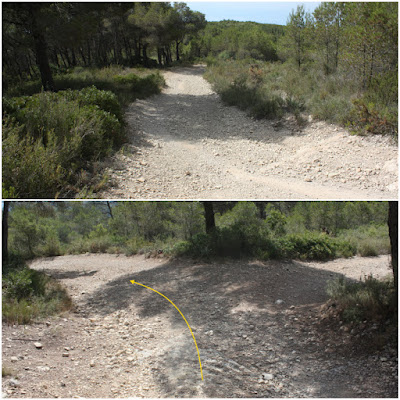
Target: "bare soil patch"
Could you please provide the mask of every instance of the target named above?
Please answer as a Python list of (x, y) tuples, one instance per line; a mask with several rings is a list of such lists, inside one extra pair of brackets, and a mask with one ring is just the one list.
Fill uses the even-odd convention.
[[(338, 325), (328, 326), (321, 317), (320, 308), (327, 300), (325, 289), (327, 281), (343, 274), (354, 280), (369, 273), (380, 278), (390, 273), (388, 256), (342, 259), (324, 263), (291, 261), (286, 262), (228, 261), (205, 263), (188, 260), (147, 259), (143, 256), (89, 255), (67, 256), (37, 260), (31, 264), (32, 268), (45, 271), (58, 279), (66, 286), (76, 305), (76, 311), (29, 326), (2, 326), (3, 366), (12, 369), (17, 377), (3, 377), (3, 396), (22, 398), (57, 397), (262, 397), (397, 397), (397, 349), (388, 341), (374, 341), (371, 332), (357, 326), (349, 332)], [(191, 325), (199, 347), (204, 376), (202, 382), (195, 345), (184, 320), (170, 303), (152, 291), (129, 282), (133, 279), (161, 292), (176, 304)], [(33, 345), (38, 340), (43, 346), (39, 350)]]
[(213, 91), (209, 83), (203, 79), (204, 66), (199, 65), (189, 68), (173, 69), (164, 73), (167, 85), (162, 94), (133, 103), (126, 112), (130, 131), (130, 144), (110, 160), (108, 169), (111, 185), (101, 196), (105, 198), (159, 199), (238, 199), (261, 198), (292, 199), (398, 199), (398, 188), (397, 146), (391, 138), (377, 135), (364, 137), (351, 135), (346, 129), (319, 121), (310, 121), (301, 130), (290, 117), (280, 123), (264, 120), (255, 120), (236, 108), (225, 106)]

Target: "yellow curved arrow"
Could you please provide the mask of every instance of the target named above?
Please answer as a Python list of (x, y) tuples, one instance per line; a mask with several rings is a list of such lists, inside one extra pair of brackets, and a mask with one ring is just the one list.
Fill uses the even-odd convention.
[(129, 281), (133, 284), (136, 284), (142, 286), (155, 292), (166, 299), (167, 300), (175, 307), (183, 318), (187, 325), (192, 335), (196, 348), (198, 356), (200, 368), (201, 375), (201, 379), (204, 380), (203, 377), (202, 367), (201, 362), (199, 350), (192, 330), (188, 322), (182, 313), (179, 309), (171, 300), (161, 293), (156, 290), (152, 288), (137, 282), (134, 280)]

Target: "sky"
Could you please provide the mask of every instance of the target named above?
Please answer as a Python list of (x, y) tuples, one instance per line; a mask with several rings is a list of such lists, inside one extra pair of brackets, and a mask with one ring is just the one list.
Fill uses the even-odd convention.
[(206, 1), (202, 2), (192, 1), (185, 1), (192, 11), (199, 11), (205, 15), (207, 21), (220, 21), (226, 19), (241, 21), (249, 21), (285, 25), (289, 15), (292, 10), (297, 8), (298, 5), (304, 5), (306, 11), (311, 12), (321, 3), (319, 2), (270, 2), (266, 1), (260, 2), (245, 2), (227, 1), (223, 2), (217, 1)]

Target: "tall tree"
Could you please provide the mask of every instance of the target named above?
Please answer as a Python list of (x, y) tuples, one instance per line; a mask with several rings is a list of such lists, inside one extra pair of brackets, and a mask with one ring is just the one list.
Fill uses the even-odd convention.
[(304, 6), (302, 5), (297, 7), (296, 11), (292, 11), (289, 16), (286, 27), (285, 34), (281, 39), (279, 43), (280, 45), (280, 53), (285, 58), (293, 59), (299, 69), (307, 61), (312, 42), (312, 37), (311, 33), (313, 28), (311, 15), (305, 11)]
[(342, 41), (342, 32), (344, 3), (324, 2), (315, 9), (313, 14), (315, 21), (315, 41), (322, 56), (324, 69), (325, 73), (328, 74), (333, 72), (337, 69), (339, 60), (339, 53)]
[(4, 201), (3, 203), (2, 224), (2, 257), (3, 265), (7, 263), (9, 258), (8, 255), (8, 219), (9, 205), (9, 201)]
[(360, 81), (362, 89), (367, 89), (378, 75), (386, 75), (390, 73), (397, 75), (398, 55), (398, 10), (397, 3), (383, 2), (369, 2), (365, 3), (355, 2), (346, 3), (345, 35), (346, 35), (344, 62), (347, 67), (353, 74), (353, 79)]
[(391, 261), (394, 277), (395, 288), (398, 288), (398, 201), (390, 201), (389, 204), (388, 222), (389, 232), (391, 247)]
[(206, 233), (208, 234), (212, 233), (215, 229), (216, 225), (215, 224), (215, 218), (214, 213), (213, 202), (209, 201), (205, 201), (203, 202), (206, 227)]

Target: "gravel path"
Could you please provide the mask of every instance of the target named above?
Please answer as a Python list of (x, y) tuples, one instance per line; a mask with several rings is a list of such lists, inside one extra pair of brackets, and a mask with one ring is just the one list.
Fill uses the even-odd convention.
[(204, 66), (196, 66), (189, 68), (174, 69), (164, 73), (166, 86), (162, 94), (133, 103), (126, 112), (131, 132), (130, 142), (125, 149), (110, 160), (108, 171), (111, 187), (101, 194), (103, 198), (160, 199), (252, 199), (259, 198), (294, 199), (398, 199), (397, 146), (390, 137), (374, 136), (363, 137), (350, 135), (347, 130), (324, 122), (309, 122), (301, 131), (290, 117), (280, 122), (253, 119), (234, 107), (226, 107), (203, 78)]
[[(325, 292), (326, 283), (340, 274), (356, 279), (370, 273), (379, 278), (390, 273), (388, 256), (342, 259), (329, 262), (283, 262), (233, 261), (204, 263), (153, 258), (90, 254), (77, 256), (67, 256), (37, 260), (31, 264), (32, 268), (45, 271), (59, 280), (67, 287), (76, 305), (76, 311), (26, 327), (3, 325), (2, 340), (3, 366), (13, 370), (16, 377), (3, 377), (3, 396), (16, 398), (61, 397), (119, 398), (132, 397), (248, 397), (397, 397), (397, 351), (363, 326), (328, 326), (321, 316), (321, 305), (327, 300)], [(190, 324), (199, 347), (204, 376), (202, 382), (196, 350), (188, 328), (180, 315), (168, 301), (150, 290), (130, 283), (131, 279), (160, 291), (177, 305)], [(41, 350), (35, 347), (36, 340), (42, 344)]]

